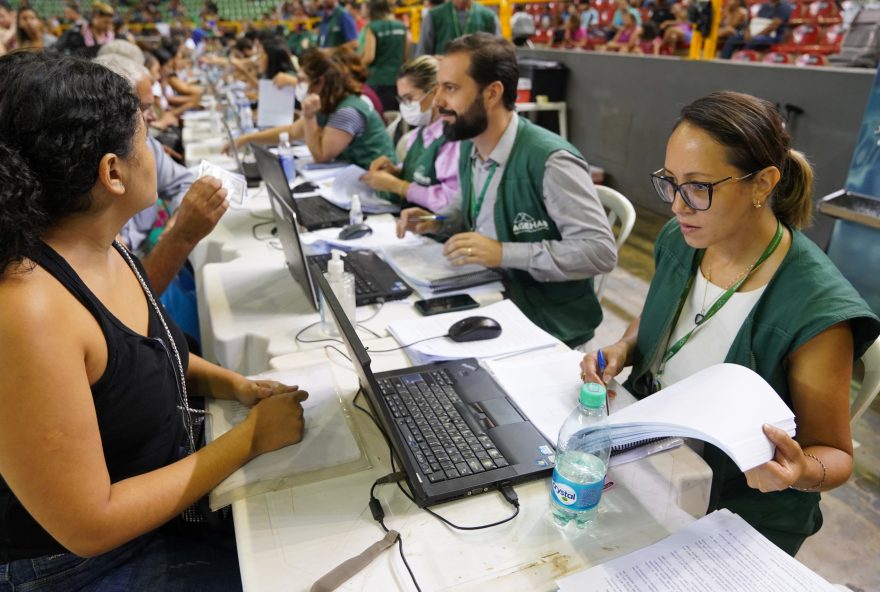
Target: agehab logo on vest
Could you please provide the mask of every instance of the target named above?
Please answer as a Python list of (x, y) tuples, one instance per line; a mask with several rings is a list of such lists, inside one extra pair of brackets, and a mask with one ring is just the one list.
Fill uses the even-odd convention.
[(536, 220), (526, 213), (520, 212), (515, 217), (513, 222), (512, 231), (514, 235), (540, 232), (549, 230), (549, 223), (545, 220)]

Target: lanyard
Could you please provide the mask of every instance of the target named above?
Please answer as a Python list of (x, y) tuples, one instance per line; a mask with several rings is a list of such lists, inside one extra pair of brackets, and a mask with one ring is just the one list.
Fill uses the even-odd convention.
[[(701, 320), (692, 329), (669, 348), (663, 357), (657, 379), (661, 376), (666, 363), (680, 351), (698, 329), (702, 326), (723, 307), (760, 265), (768, 259), (780, 244), (783, 235), (782, 224), (778, 220), (776, 233), (764, 251), (745, 275), (727, 289), (712, 305)], [(680, 316), (681, 306), (676, 317)]]
[(484, 200), (486, 192), (496, 171), (498, 163), (493, 161), (490, 167), (488, 176), (475, 202), (472, 198), (476, 191), (474, 186), (471, 189), (471, 199), (468, 200), (469, 204), (471, 223), (472, 229), (476, 227), (476, 221)]
[[(453, 2), (448, 2), (452, 16), (453, 25), (455, 32), (456, 38), (462, 36), (463, 34), (461, 30), (459, 21), (455, 7), (453, 6)], [(471, 7), (468, 12), (465, 27), (465, 33), (469, 32), (470, 28), (471, 20), (473, 13), (473, 7)]]

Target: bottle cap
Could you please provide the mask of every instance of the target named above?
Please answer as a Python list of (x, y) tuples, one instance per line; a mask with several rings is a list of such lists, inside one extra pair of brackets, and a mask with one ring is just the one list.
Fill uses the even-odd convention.
[(604, 407), (606, 395), (606, 389), (604, 385), (597, 383), (591, 382), (583, 384), (580, 394), (579, 400), (582, 405), (589, 408), (599, 408)]
[(280, 132), (279, 135), (279, 140), (280, 144), (285, 144), (289, 143), (289, 133), (287, 132)]
[(331, 252), (331, 258), (328, 262), (328, 274), (330, 278), (336, 279), (341, 278), (344, 272), (344, 265), (342, 259), (345, 253), (337, 249), (333, 249)]

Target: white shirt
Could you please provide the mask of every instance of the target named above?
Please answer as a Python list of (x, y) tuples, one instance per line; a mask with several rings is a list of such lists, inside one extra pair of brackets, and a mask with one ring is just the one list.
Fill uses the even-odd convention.
[[(727, 303), (697, 330), (675, 356), (667, 362), (661, 381), (663, 387), (673, 384), (709, 366), (723, 362), (742, 324), (765, 290), (766, 285), (754, 290), (734, 293)], [(695, 326), (695, 318), (697, 314), (704, 314), (726, 290), (708, 281), (699, 270), (670, 339), (666, 347), (669, 348)]]

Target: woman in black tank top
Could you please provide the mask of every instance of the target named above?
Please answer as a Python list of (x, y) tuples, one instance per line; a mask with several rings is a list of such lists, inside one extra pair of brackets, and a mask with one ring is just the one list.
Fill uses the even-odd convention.
[[(0, 431), (0, 591), (23, 586), (30, 590), (173, 589), (240, 589), (239, 580), (228, 573), (236, 557), (161, 529), (237, 468), (258, 454), (300, 441), (303, 427), (301, 401), (308, 395), (297, 388), (264, 381), (252, 381), (189, 354), (181, 331), (165, 315), (139, 262), (113, 239), (130, 216), (156, 201), (156, 170), (146, 139), (146, 128), (130, 82), (95, 63), (31, 52), (0, 57), (0, 197)], [(195, 453), (194, 416), (188, 400), (194, 395), (236, 399), (253, 408), (244, 422)], [(178, 569), (181, 562), (204, 567)]]

